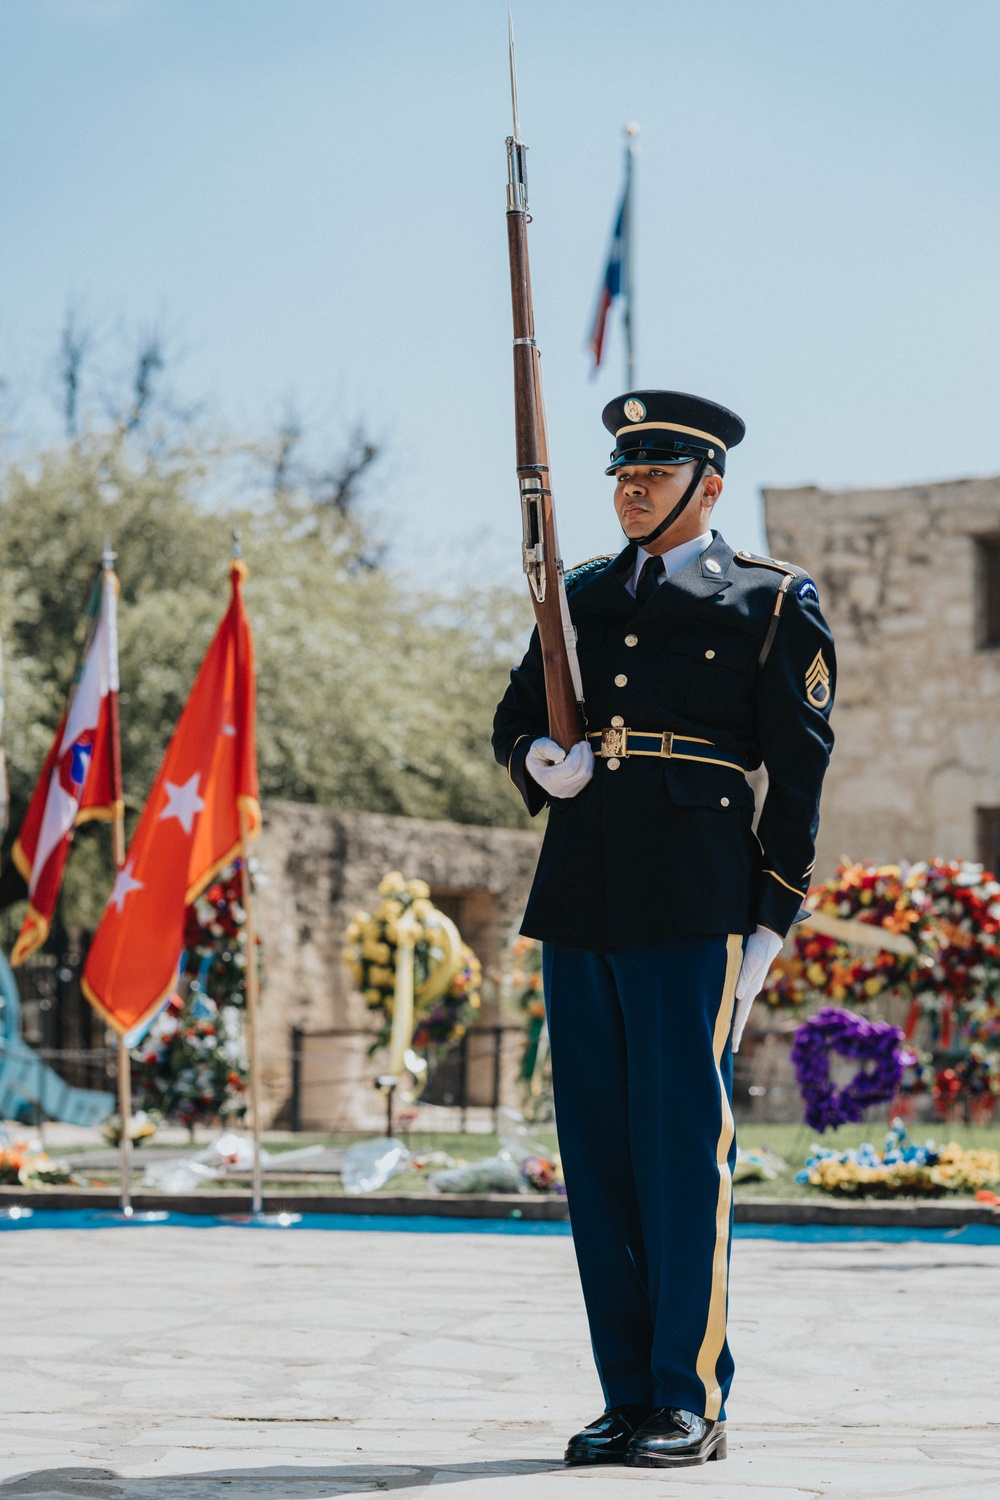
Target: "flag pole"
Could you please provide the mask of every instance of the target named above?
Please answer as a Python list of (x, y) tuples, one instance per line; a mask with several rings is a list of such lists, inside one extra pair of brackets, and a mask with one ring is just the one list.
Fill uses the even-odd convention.
[(626, 146), (626, 173), (624, 235), (624, 300), (623, 319), (626, 355), (626, 390), (635, 389), (635, 366), (633, 325), (634, 303), (633, 264), (633, 219), (634, 163), (637, 152), (635, 140), (640, 130), (638, 123), (630, 122), (625, 126)]
[[(251, 1215), (258, 1216), (263, 1212), (259, 1059), (259, 977), (257, 959), (256, 918), (249, 864), (249, 828), (245, 803), (240, 799), (238, 803), (239, 832), (241, 855), (243, 905), (245, 914), (246, 955), (245, 984), (249, 1065), (249, 1086), (253, 1150)], [(241, 559), (240, 530), (234, 527), (232, 558), (234, 565)]]
[[(108, 686), (110, 776), (113, 804), (111, 824), (112, 854), (116, 875), (124, 867), (126, 855), (122, 782), (118, 693), (116, 687)], [(123, 1033), (118, 1036), (118, 1094), (120, 1130), (119, 1149), (120, 1184), (120, 1211), (124, 1217), (132, 1217), (131, 1188), (132, 1167), (130, 1131), (131, 1109), (131, 1079), (130, 1056)], [(109, 573), (113, 577), (116, 554), (111, 549), (110, 538), (105, 537), (102, 560), (102, 585), (106, 584)], [(110, 644), (116, 662), (117, 658), (117, 638)]]
[(261, 1215), (263, 1206), (262, 1181), (260, 1088), (259, 1071), (259, 982), (256, 947), (256, 926), (254, 904), (249, 867), (249, 841), (246, 809), (241, 802), (239, 806), (239, 822), (241, 853), (243, 901), (245, 916), (246, 954), (246, 998), (249, 1063), (249, 1086), (253, 1144), (252, 1199), (251, 1214)]

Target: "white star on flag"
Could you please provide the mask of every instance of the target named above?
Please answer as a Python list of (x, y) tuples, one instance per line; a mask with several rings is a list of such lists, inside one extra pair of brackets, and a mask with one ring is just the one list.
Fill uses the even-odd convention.
[(120, 916), (126, 899), (132, 891), (144, 889), (143, 883), (134, 879), (132, 875), (133, 862), (129, 861), (117, 874), (114, 886), (108, 901), (108, 906), (115, 905)]
[(196, 814), (206, 805), (198, 793), (199, 773), (194, 773), (184, 785), (176, 785), (168, 780), (164, 783), (168, 798), (168, 802), (159, 815), (159, 821), (175, 818), (180, 822), (186, 834), (190, 834)]

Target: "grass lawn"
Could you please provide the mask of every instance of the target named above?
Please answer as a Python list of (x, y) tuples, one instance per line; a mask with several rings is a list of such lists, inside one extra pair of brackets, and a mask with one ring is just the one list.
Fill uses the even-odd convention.
[[(834, 1150), (844, 1150), (867, 1141), (881, 1149), (887, 1127), (883, 1121), (847, 1126), (821, 1137), (803, 1124), (744, 1124), (738, 1127), (738, 1141), (745, 1150), (767, 1145), (787, 1163), (789, 1170), (772, 1181), (738, 1183), (735, 1190), (738, 1201), (759, 1197), (827, 1197), (818, 1190), (795, 1183), (794, 1178), (815, 1143)], [(457, 1161), (474, 1161), (497, 1153), (499, 1140), (492, 1134), (463, 1134), (448, 1132), (412, 1132), (407, 1142), (414, 1157), (441, 1151)], [(921, 1143), (932, 1137), (939, 1145), (955, 1140), (961, 1147), (1000, 1149), (1000, 1124), (969, 1126), (934, 1121), (910, 1126), (910, 1138)], [(272, 1169), (266, 1176), (266, 1191), (335, 1194), (341, 1191), (339, 1178), (308, 1179), (284, 1177)], [(273, 1156), (312, 1144), (345, 1147), (364, 1137), (345, 1134), (306, 1134), (265, 1141), (266, 1150)], [(425, 1191), (428, 1172), (436, 1169), (433, 1165), (426, 1171), (411, 1168), (394, 1177), (385, 1191), (405, 1193)], [(161, 1154), (183, 1154), (183, 1147), (158, 1147), (153, 1142), (133, 1154), (135, 1186), (141, 1181), (144, 1161)], [(551, 1152), (557, 1149), (556, 1133), (552, 1127), (540, 1127), (532, 1133), (534, 1140)], [(209, 1190), (246, 1190), (246, 1177), (205, 1184)], [(99, 1174), (109, 1187), (117, 1187), (117, 1174), (111, 1171)]]

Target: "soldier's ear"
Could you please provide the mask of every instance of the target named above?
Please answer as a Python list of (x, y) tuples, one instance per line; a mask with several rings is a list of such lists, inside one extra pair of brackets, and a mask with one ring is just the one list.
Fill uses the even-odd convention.
[(723, 490), (723, 482), (721, 476), (713, 472), (706, 475), (701, 486), (703, 503), (714, 505)]

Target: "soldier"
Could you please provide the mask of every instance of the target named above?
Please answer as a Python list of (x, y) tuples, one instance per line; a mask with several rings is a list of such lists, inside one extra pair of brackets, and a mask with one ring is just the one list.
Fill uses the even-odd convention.
[[(733, 550), (709, 523), (722, 489), (727, 452), (745, 436), (743, 420), (722, 406), (681, 392), (642, 390), (621, 395), (604, 409), (603, 421), (616, 438), (611, 458), (615, 509), (628, 543), (618, 557), (597, 559), (567, 576), (569, 606), (577, 634), (588, 730), (567, 754), (548, 737), (543, 668), (536, 631), (496, 713), (493, 746), (532, 815), (548, 807), (548, 823), (521, 932), (541, 940), (556, 1112), (578, 1263), (606, 1412), (568, 1442), (567, 1464), (690, 1465), (726, 1457), (725, 1402), (734, 1370), (726, 1329), (735, 1134), (731, 1106), (732, 1060), (753, 1001), (802, 903), (813, 866), (820, 791), (832, 744), (833, 645), (813, 581), (799, 567)], [(770, 781), (755, 834), (753, 792), (745, 774), (764, 763)]]

